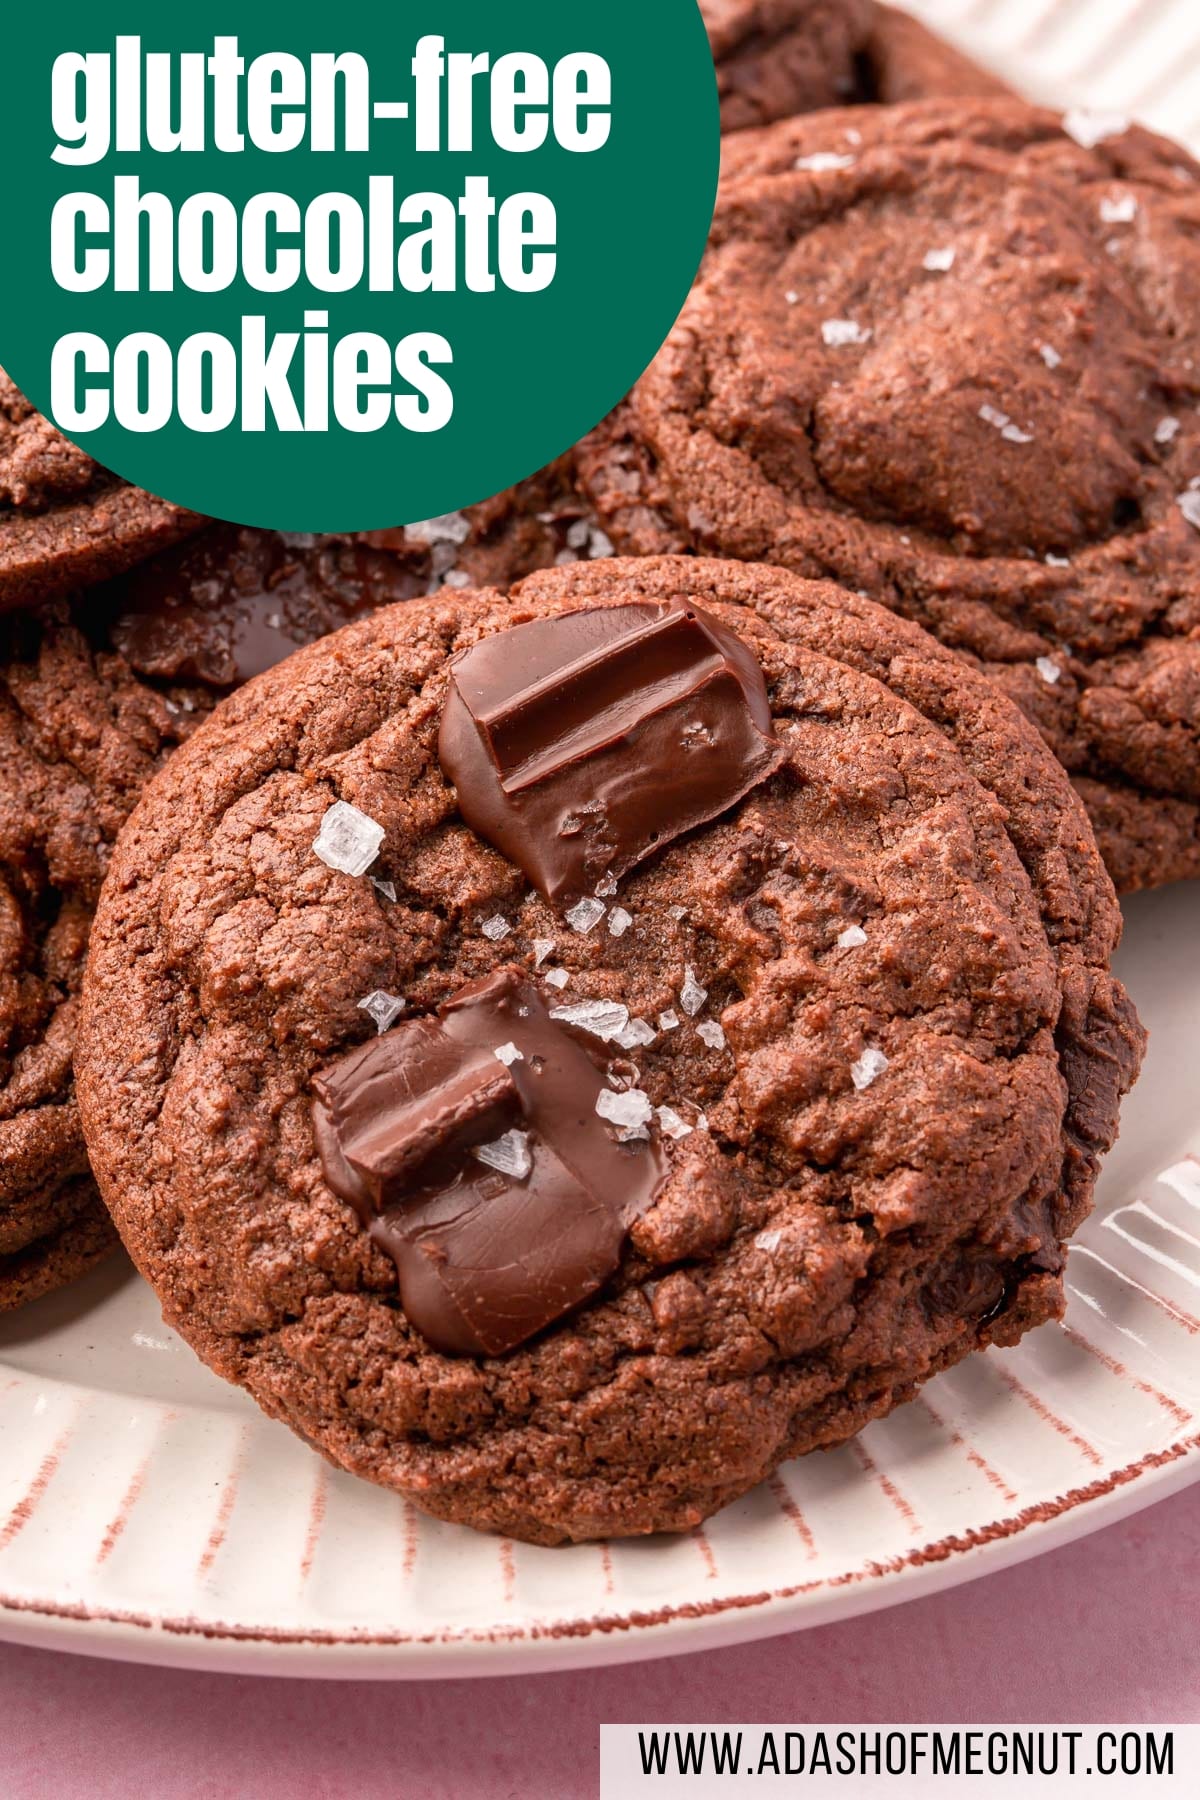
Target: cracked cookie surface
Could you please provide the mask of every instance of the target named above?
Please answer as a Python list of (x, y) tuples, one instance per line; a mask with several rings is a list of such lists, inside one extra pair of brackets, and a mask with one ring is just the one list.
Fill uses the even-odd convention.
[[(670, 558), (576, 565), (535, 575), (509, 593), (448, 593), (384, 611), (302, 651), (224, 701), (154, 780), (119, 840), (93, 932), (76, 1069), (92, 1160), (125, 1242), (174, 1323), (208, 1362), (344, 1467), (399, 1490), (436, 1515), (546, 1543), (690, 1527), (796, 1453), (841, 1441), (976, 1346), (1008, 1342), (1060, 1309), (1064, 1242), (1082, 1219), (1143, 1044), (1132, 1006), (1108, 971), (1120, 915), (1078, 800), (1036, 733), (984, 679), (907, 622), (845, 592), (770, 568)], [(373, 1030), (362, 998), (394, 993), (417, 1018), (504, 962), (568, 1000), (618, 1001), (649, 1030), (621, 1059), (653, 1102), (691, 1129), (662, 1139), (669, 1170), (652, 1206), (633, 1225), (617, 1272), (592, 1301), (507, 1356), (438, 1355), (403, 1316), (393, 1264), (324, 1179), (310, 1112), (312, 1075)], [(436, 752), (449, 655), (513, 624), (578, 608), (683, 599), (700, 604), (743, 638), (763, 669), (784, 766), (716, 821), (674, 842), (623, 878), (603, 920), (579, 931), (462, 822)], [(386, 833), (372, 878), (338, 874), (312, 853), (323, 814), (336, 799), (355, 805)]]

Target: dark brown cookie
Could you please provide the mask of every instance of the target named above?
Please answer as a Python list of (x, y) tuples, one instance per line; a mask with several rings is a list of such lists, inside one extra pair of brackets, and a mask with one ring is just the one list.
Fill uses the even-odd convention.
[(970, 62), (909, 15), (870, 0), (700, 0), (717, 68), (722, 131), (733, 131), (832, 106), (886, 102), (940, 95), (1000, 94), (1006, 91), (1000, 82)]
[[(174, 1323), (208, 1362), (344, 1467), (402, 1491), (434, 1514), (544, 1542), (690, 1527), (797, 1452), (840, 1442), (975, 1346), (1008, 1342), (1061, 1308), (1063, 1243), (1082, 1218), (1143, 1044), (1132, 1006), (1108, 972), (1120, 915), (1077, 797), (1037, 734), (985, 679), (914, 626), (853, 595), (773, 569), (685, 558), (584, 564), (535, 575), (511, 593), (449, 594), (382, 613), (298, 654), (223, 702), (153, 782), (118, 842), (93, 931), (77, 1061), (81, 1108), (98, 1178), (128, 1247)], [(666, 1174), (632, 1224), (615, 1272), (583, 1307), (504, 1355), (438, 1354), (399, 1307), (396, 1264), (359, 1214), (358, 1151), (329, 1128), (363, 1137), (349, 1047), (380, 1042), (401, 998), (402, 1058), (424, 1032), (450, 1072), (435, 1010), (504, 966), (556, 1006), (602, 1002), (608, 1022), (577, 1034), (644, 1120)], [(661, 847), (571, 915), (541, 899), (514, 865), (465, 826), (437, 757), (452, 656), (524, 622), (633, 604), (651, 618), (699, 606), (761, 668), (782, 761), (719, 817), (678, 838), (664, 816)], [(570, 727), (569, 754), (585, 754), (575, 712), (547, 702), (545, 628), (507, 748), (529, 770), (559, 767), (556, 731)], [(466, 1087), (377, 1140), (392, 1169), (468, 1118)], [(471, 1106), (502, 1108), (505, 1074), (538, 1044), (516, 1032)], [(490, 655), (486, 681), (461, 664), (471, 704), (508, 733), (490, 691), (505, 664)], [(610, 706), (626, 691), (592, 660), (573, 675)], [(365, 864), (329, 847), (334, 818), (368, 840)], [(499, 1214), (489, 1257), (516, 1257)]]
[(59, 1197), (60, 1220), (54, 1231), (10, 1255), (0, 1254), (0, 1312), (14, 1310), (73, 1281), (118, 1248), (118, 1234), (89, 1176), (78, 1180), (72, 1188), (62, 1190)]
[[(91, 1183), (74, 1100), (71, 1064), (77, 1002), (92, 912), (117, 832), (149, 778), (221, 694), (315, 638), (384, 604), (434, 591), (445, 582), (511, 580), (541, 562), (589, 556), (607, 542), (586, 522), (557, 465), (502, 496), (458, 514), (358, 540), (320, 539), (215, 524), (118, 580), (0, 625), (0, 1257), (13, 1256), (68, 1224), (79, 1183)], [(64, 1253), (39, 1263), (42, 1287), (74, 1266)]]
[(1078, 783), (1121, 891), (1200, 872), (1200, 169), (1177, 147), (1137, 129), (1083, 148), (1052, 115), (1011, 100), (823, 114), (732, 139), (707, 262), (669, 341), (626, 403), (582, 446), (579, 477), (617, 549), (649, 554), (687, 549), (777, 562), (807, 576), (830, 576), (916, 619), (984, 669), (1029, 714)]
[(114, 575), (199, 527), (201, 520), (186, 510), (155, 498), (104, 470), (36, 411), (0, 369), (0, 609), (28, 605)]

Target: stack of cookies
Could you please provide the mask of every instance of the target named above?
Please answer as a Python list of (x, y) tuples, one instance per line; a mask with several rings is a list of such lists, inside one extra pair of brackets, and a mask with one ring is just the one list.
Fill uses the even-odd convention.
[(7, 390), (0, 401), (0, 577), (6, 616), (0, 806), (5, 899), (0, 1306), (47, 1291), (121, 1237), (174, 1325), (208, 1363), (343, 1467), (402, 1491), (436, 1515), (543, 1543), (689, 1528), (798, 1453), (842, 1442), (954, 1361), (1060, 1314), (1064, 1262), (1145, 1047), (1133, 1005), (1109, 969), (1121, 926), (1116, 893), (1200, 873), (1200, 168), (1143, 130), (1032, 109), (902, 15), (864, 0), (703, 0), (721, 89), (725, 166), (707, 258), (669, 342), (623, 404), (562, 462), (486, 506), (360, 538), (300, 538), (198, 521), (106, 477)]

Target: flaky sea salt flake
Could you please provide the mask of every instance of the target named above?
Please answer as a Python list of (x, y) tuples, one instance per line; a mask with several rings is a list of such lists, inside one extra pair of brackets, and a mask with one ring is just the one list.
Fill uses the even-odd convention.
[(497, 913), (482, 921), (480, 928), (483, 935), (491, 941), (498, 942), (510, 934), (512, 928), (509, 921)]
[(855, 166), (855, 156), (825, 151), (810, 154), (796, 159), (794, 166), (797, 171), (812, 172), (829, 172), (845, 170)]
[(548, 985), (560, 990), (568, 984), (570, 977), (569, 972), (562, 968), (552, 968), (545, 972), (544, 979)]
[(726, 1048), (726, 1036), (722, 1027), (714, 1021), (706, 1021), (697, 1026), (697, 1034), (708, 1047), (715, 1050), (720, 1050)]
[(671, 1139), (678, 1140), (690, 1135), (694, 1128), (677, 1112), (669, 1106), (662, 1106), (657, 1109), (656, 1116), (662, 1133)]
[(867, 934), (859, 924), (851, 924), (840, 933), (836, 941), (839, 947), (846, 948), (860, 947), (868, 942)]
[(349, 802), (337, 801), (328, 808), (322, 818), (318, 834), (312, 847), (318, 858), (332, 869), (355, 877), (363, 875), (377, 857), (385, 836), (384, 828)]
[(462, 545), (470, 535), (471, 529), (470, 521), (460, 512), (453, 512), (432, 518), (409, 523), (404, 528), (406, 537), (428, 545), (443, 544)]
[(678, 1014), (672, 1009), (666, 1009), (658, 1015), (658, 1024), (660, 1031), (671, 1031), (679, 1028), (681, 1023)]
[(869, 1044), (851, 1066), (851, 1076), (855, 1089), (861, 1092), (870, 1087), (877, 1077), (886, 1071), (889, 1066), (889, 1060), (883, 1051)]
[(1191, 526), (1200, 532), (1200, 490), (1191, 487), (1177, 498), (1177, 504), (1184, 517)]
[(529, 1134), (512, 1128), (496, 1140), (476, 1146), (473, 1152), (476, 1158), (487, 1166), (518, 1181), (524, 1181), (532, 1170), (532, 1159)]
[(381, 894), (383, 898), (394, 904), (397, 900), (397, 889), (393, 882), (371, 877), (371, 885)]
[(929, 272), (947, 272), (952, 269), (956, 258), (956, 251), (954, 247), (929, 249), (923, 259), (923, 268)]
[(608, 931), (613, 937), (620, 938), (633, 925), (633, 916), (625, 909), (621, 907), (614, 907), (611, 912), (608, 921)]
[(622, 1048), (628, 1050), (645, 1047), (653, 1043), (657, 1034), (645, 1019), (631, 1018), (624, 1030), (617, 1034), (614, 1041)]
[(679, 993), (680, 1004), (687, 1015), (693, 1017), (700, 1011), (707, 998), (707, 990), (699, 984), (690, 965), (685, 968), (685, 978)]
[(862, 326), (858, 321), (843, 319), (828, 319), (821, 323), (821, 333), (824, 343), (829, 347), (840, 347), (865, 344), (872, 336), (871, 328)]
[(1133, 222), (1138, 212), (1138, 202), (1135, 196), (1128, 194), (1117, 196), (1102, 196), (1099, 205), (1099, 216), (1102, 222), (1108, 224), (1127, 224)]
[(1063, 672), (1058, 663), (1046, 656), (1039, 656), (1035, 662), (1035, 666), (1041, 679), (1049, 685), (1056, 685), (1061, 678)]
[(1115, 111), (1092, 110), (1085, 108), (1072, 108), (1063, 116), (1063, 130), (1084, 148), (1089, 149), (1110, 138), (1121, 135), (1129, 129), (1130, 120), (1128, 116)]
[(596, 886), (594, 891), (597, 897), (605, 898), (614, 896), (618, 891), (618, 883), (611, 871), (607, 871)]
[(555, 940), (536, 938), (532, 942), (532, 948), (534, 952), (534, 969), (539, 968), (555, 950), (556, 944)]
[(1164, 446), (1169, 444), (1173, 441), (1181, 427), (1181, 422), (1177, 416), (1167, 416), (1158, 422), (1154, 434), (1154, 440), (1157, 445)]
[(497, 1060), (507, 1067), (516, 1062), (525, 1060), (523, 1054), (516, 1044), (510, 1041), (495, 1048), (493, 1053)]
[(598, 1094), (595, 1104), (597, 1115), (626, 1132), (642, 1132), (653, 1117), (653, 1109), (647, 1095), (640, 1088), (631, 1088), (621, 1092), (604, 1089)]
[(1062, 356), (1053, 346), (1043, 343), (1038, 346), (1039, 353), (1047, 368), (1052, 370), (1058, 368), (1062, 362)]
[(560, 1022), (575, 1026), (606, 1041), (616, 1040), (629, 1024), (629, 1009), (622, 1003), (613, 1001), (590, 999), (550, 1008), (550, 1017)]
[(589, 933), (603, 917), (607, 909), (601, 900), (585, 897), (567, 910), (565, 917), (572, 930), (581, 935)]
[(375, 1024), (379, 1034), (384, 1033), (404, 1009), (406, 1003), (404, 999), (390, 994), (382, 990), (375, 990), (358, 1002), (359, 1008), (365, 1011)]

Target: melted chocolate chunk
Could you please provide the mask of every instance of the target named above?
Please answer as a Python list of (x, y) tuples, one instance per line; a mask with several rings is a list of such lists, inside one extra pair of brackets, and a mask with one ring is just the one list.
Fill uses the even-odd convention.
[[(397, 1263), (404, 1312), (435, 1348), (451, 1354), (499, 1355), (515, 1347), (588, 1298), (618, 1265), (627, 1227), (648, 1208), (666, 1170), (662, 1151), (651, 1142), (619, 1143), (594, 1109), (606, 1078), (577, 1041), (550, 1018), (535, 989), (511, 966), (462, 989), (434, 1018), (411, 1021), (345, 1055), (314, 1080), (313, 1120), (318, 1150), (329, 1187), (355, 1206), (373, 1236)], [(527, 1172), (506, 1174), (476, 1154), (515, 1129), (529, 1152)], [(506, 1065), (494, 1052), (511, 1044), (521, 1055)]]
[(774, 741), (764, 678), (751, 652), (734, 633), (698, 607), (676, 602), (583, 610), (534, 621), (488, 637), (452, 661), (452, 683), (440, 729), (439, 756), (466, 823), (520, 867), (538, 890), (551, 902), (590, 891), (605, 874), (619, 875), (682, 834), (718, 816), (779, 767), (784, 753)]
[(299, 647), (390, 602), (410, 599), (426, 590), (427, 578), (419, 558), (406, 560), (360, 541), (289, 536), (273, 531), (219, 524), (211, 527), (178, 548), (143, 564), (107, 591), (113, 644), (139, 673), (169, 680), (198, 681), (220, 688), (237, 685), (266, 670)]

